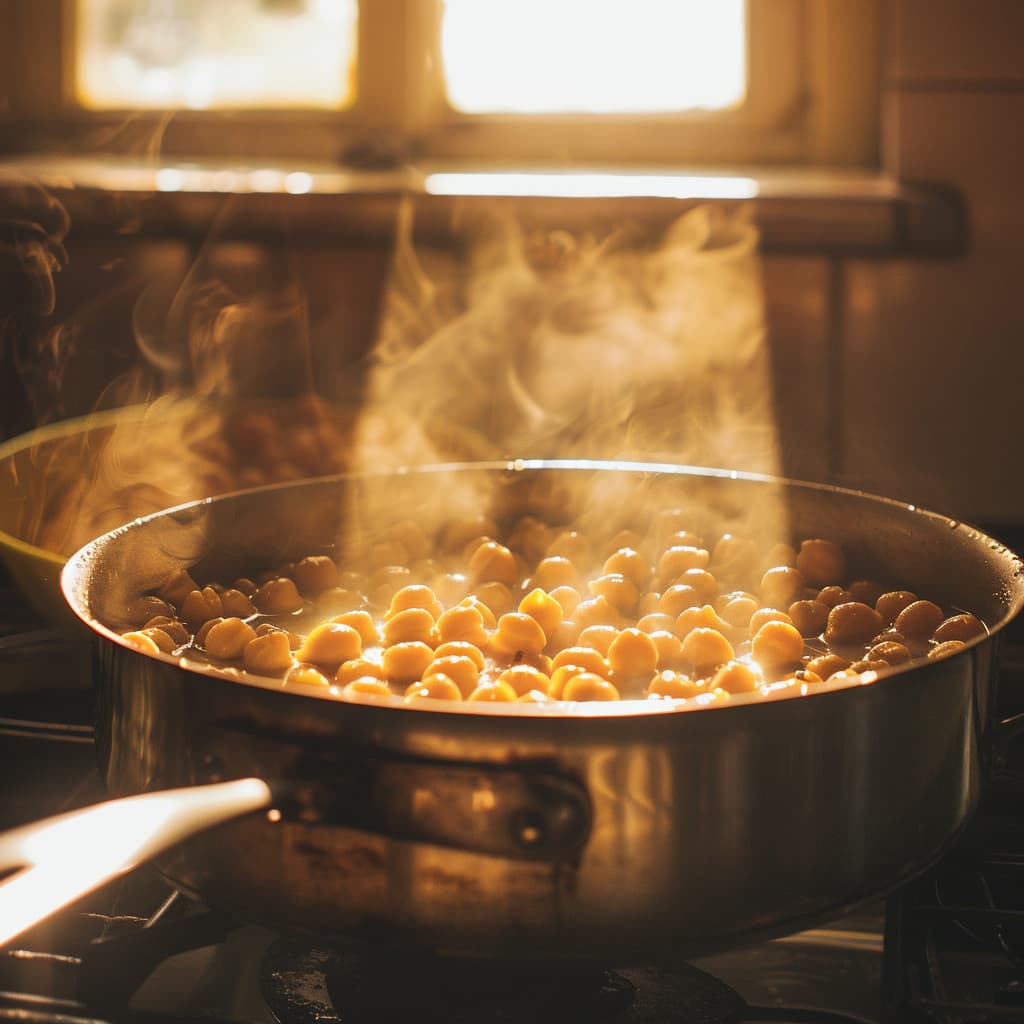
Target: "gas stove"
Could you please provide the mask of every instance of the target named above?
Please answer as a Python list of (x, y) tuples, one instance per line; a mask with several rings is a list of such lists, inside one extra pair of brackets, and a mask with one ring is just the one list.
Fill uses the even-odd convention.
[[(643, 967), (608, 964), (567, 968), (553, 965), (465, 962), (419, 957), (413, 962), (312, 945), (231, 919), (172, 890), (153, 867), (141, 867), (55, 915), (0, 950), (0, 1021), (42, 1022), (280, 1022), (357, 1024), (417, 1020), (448, 1024), (608, 1022), (623, 1024), (774, 1021), (805, 1024), (1023, 1021), (1024, 1006), (1024, 739), (1008, 744), (971, 823), (934, 867), (881, 900), (820, 927), (735, 952)], [(92, 745), (88, 653), (73, 639), (34, 620), (7, 581), (0, 581), (0, 757), (5, 783), (0, 791), (0, 830), (104, 799)], [(1003, 634), (1000, 684), (1004, 716), (1024, 708), (1024, 629), (1017, 623)]]

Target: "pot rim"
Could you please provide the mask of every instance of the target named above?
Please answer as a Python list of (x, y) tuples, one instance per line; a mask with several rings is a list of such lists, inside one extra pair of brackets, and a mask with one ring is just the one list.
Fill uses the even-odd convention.
[(187, 502), (135, 519), (90, 541), (68, 558), (60, 574), (60, 589), (73, 614), (97, 635), (136, 655), (202, 676), (257, 690), (283, 693), (357, 708), (464, 717), (487, 716), (513, 719), (578, 720), (646, 717), (697, 712), (718, 714), (798, 699), (802, 702), (871, 687), (888, 689), (919, 662), (879, 677), (875, 672), (862, 672), (860, 680), (769, 687), (753, 694), (733, 694), (728, 703), (668, 700), (629, 700), (496, 705), (438, 700), (409, 705), (397, 696), (361, 695), (358, 699), (340, 698), (340, 687), (330, 687), (326, 693), (318, 686), (290, 683), (285, 692), (280, 678), (256, 675), (236, 668), (206, 665), (178, 655), (143, 652), (90, 614), (85, 586), (96, 558), (122, 535), (155, 520), (243, 497), (350, 480), (368, 480), (452, 472), (597, 471), (669, 475), (740, 481), (831, 494), (841, 498), (861, 500), (943, 524), (947, 528), (969, 530), (972, 542), (987, 547), (989, 559), (1005, 563), (1005, 576), (1011, 591), (1007, 609), (997, 622), (986, 624), (986, 633), (969, 641), (947, 660), (961, 658), (979, 646), (990, 642), (1024, 607), (1024, 560), (1002, 543), (971, 524), (899, 500), (855, 489), (752, 472), (677, 463), (628, 460), (523, 458), (517, 459), (433, 464), (370, 472), (353, 472), (266, 485)]

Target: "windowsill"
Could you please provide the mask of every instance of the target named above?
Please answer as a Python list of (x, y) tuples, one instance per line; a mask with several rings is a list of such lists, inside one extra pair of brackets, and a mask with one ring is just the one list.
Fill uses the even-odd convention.
[(385, 170), (244, 166), (218, 162), (163, 164), (54, 156), (19, 157), (0, 162), (0, 188), (5, 178), (33, 182), (50, 191), (67, 209), (76, 237), (132, 233), (201, 239), (209, 235), (229, 196), (232, 200), (230, 237), (274, 237), (286, 223), (289, 238), (392, 237), (401, 200), (411, 198), (416, 202), (416, 233), (444, 236), (482, 216), (505, 210), (535, 224), (599, 229), (625, 224), (655, 231), (689, 206), (708, 202), (751, 205), (767, 252), (862, 256), (869, 258), (954, 258), (964, 253), (967, 216), (957, 193), (943, 186), (906, 184), (876, 173), (811, 169), (722, 172), (680, 170), (532, 169), (511, 173), (463, 166), (409, 166)]

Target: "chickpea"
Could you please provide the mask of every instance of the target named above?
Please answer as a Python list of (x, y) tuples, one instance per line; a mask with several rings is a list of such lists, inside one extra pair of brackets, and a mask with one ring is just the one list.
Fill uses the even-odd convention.
[(712, 606), (706, 604), (698, 608), (690, 608), (682, 611), (673, 624), (673, 632), (683, 640), (694, 629), (701, 628), (712, 629), (724, 634), (729, 631), (729, 624), (719, 616)]
[(760, 581), (760, 591), (762, 598), (767, 605), (784, 609), (796, 601), (806, 584), (803, 574), (795, 568), (783, 565), (771, 568), (765, 572)]
[(573, 613), (573, 620), (582, 629), (592, 625), (618, 625), (620, 615), (604, 595), (598, 595), (587, 600), (581, 601)]
[(434, 658), (434, 653), (430, 646), (420, 641), (399, 642), (385, 649), (382, 658), (382, 665), (386, 678), (399, 683), (406, 683), (420, 679)]
[(303, 606), (303, 600), (293, 580), (286, 577), (276, 577), (265, 582), (258, 588), (254, 597), (254, 602), (259, 611), (265, 614), (286, 614), (300, 610)]
[(672, 667), (678, 664), (682, 659), (682, 642), (679, 637), (669, 630), (656, 630), (648, 633), (657, 650), (659, 667)]
[(647, 591), (642, 594), (635, 614), (640, 617), (657, 612), (661, 595), (658, 591)]
[(374, 678), (380, 680), (385, 679), (385, 673), (382, 665), (364, 656), (359, 656), (342, 662), (336, 669), (334, 678), (336, 683), (344, 685), (361, 678)]
[(250, 598), (236, 588), (231, 588), (224, 591), (221, 595), (222, 610), (225, 616), (229, 617), (246, 618), (255, 613), (256, 609)]
[(710, 572), (700, 569), (687, 569), (677, 579), (678, 583), (692, 587), (697, 593), (702, 604), (712, 604), (720, 592), (718, 581)]
[(411, 704), (423, 701), (441, 700), (456, 701), (462, 700), (462, 694), (457, 684), (451, 679), (442, 673), (437, 673), (422, 680), (414, 682), (408, 687), (405, 693), (405, 702)]
[[(788, 614), (775, 608), (766, 607), (760, 608), (753, 613), (748, 623), (748, 631), (751, 636), (755, 635), (760, 628), (766, 623), (772, 621), (777, 621), (787, 623), (795, 626), (795, 624)], [(822, 624), (822, 629), (824, 625), (824, 618)]]
[(519, 664), (505, 669), (498, 678), (497, 682), (506, 684), (514, 690), (517, 696), (521, 697), (530, 692), (538, 692), (546, 696), (549, 690), (550, 682), (549, 676), (534, 666), (523, 664)]
[(674, 618), (687, 608), (699, 607), (703, 603), (697, 591), (691, 586), (687, 584), (673, 584), (661, 594), (658, 604), (658, 610)]
[(717, 628), (697, 627), (688, 632), (682, 640), (682, 656), (685, 661), (691, 664), (699, 671), (711, 670), (734, 659), (735, 653), (730, 641)]
[(290, 651), (296, 651), (305, 643), (305, 638), (299, 634), (285, 629), (275, 624), (268, 622), (263, 622), (258, 625), (255, 630), (257, 636), (261, 636), (269, 633), (283, 633), (286, 639)]
[(383, 639), (386, 646), (415, 641), (427, 644), (431, 644), (434, 625), (433, 615), (426, 608), (408, 608), (395, 614), (383, 624)]
[(638, 587), (642, 587), (650, 576), (651, 569), (646, 559), (633, 547), (621, 547), (607, 558), (602, 567), (602, 575), (621, 575), (630, 580)]
[(337, 585), (338, 577), (338, 569), (332, 559), (325, 555), (312, 555), (304, 558), (296, 563), (292, 572), (292, 577), (300, 592), (313, 596)]
[(473, 702), (512, 702), (517, 700), (518, 695), (510, 684), (501, 680), (490, 683), (483, 683), (476, 687), (467, 699)]
[(584, 666), (565, 663), (553, 669), (549, 678), (548, 696), (552, 699), (561, 699), (565, 684), (577, 675), (588, 672)]
[(362, 652), (362, 640), (359, 633), (353, 628), (341, 623), (329, 622), (317, 626), (309, 633), (303, 645), (296, 653), (297, 660), (336, 668), (343, 662), (360, 656)]
[(515, 604), (508, 586), (498, 581), (489, 581), (477, 584), (475, 595), (482, 604), (489, 608), (493, 617), (498, 617), (510, 611)]
[(496, 628), (491, 637), (491, 648), (499, 653), (508, 656), (520, 652), (531, 654), (539, 654), (547, 644), (547, 638), (538, 622), (530, 616), (519, 612), (505, 614), (498, 619)]
[(937, 627), (932, 637), (937, 643), (941, 643), (952, 640), (967, 641), (986, 634), (985, 628), (981, 621), (972, 614), (968, 613), (962, 613), (947, 618)]
[(494, 541), (486, 541), (475, 550), (469, 560), (469, 575), (478, 582), (489, 582), (494, 581), (510, 585), (518, 581), (518, 566), (514, 554), (506, 547)]
[(799, 600), (790, 605), (788, 609), (788, 614), (793, 624), (804, 637), (819, 636), (826, 628), (830, 607), (816, 600)]
[(722, 618), (732, 627), (739, 630), (748, 629), (750, 621), (753, 615), (759, 608), (759, 601), (751, 595), (741, 593), (727, 597), (720, 612)]
[(232, 660), (241, 657), (247, 645), (256, 638), (255, 630), (241, 619), (236, 617), (228, 617), (221, 620), (211, 627), (205, 638), (205, 647), (208, 654), (212, 657), (224, 660)]
[(190, 625), (197, 625), (223, 615), (223, 608), (220, 596), (212, 587), (205, 587), (202, 591), (194, 590), (185, 597), (181, 607), (181, 618)]
[(521, 695), (517, 700), (518, 703), (528, 703), (532, 704), (541, 703), (547, 703), (551, 700), (547, 694), (537, 690), (532, 690)]
[(846, 560), (842, 549), (835, 543), (826, 539), (808, 539), (802, 541), (796, 558), (796, 567), (810, 584), (822, 587), (832, 584), (844, 577), (846, 572)]
[(414, 609), (423, 609), (429, 612), (433, 620), (437, 619), (443, 611), (440, 601), (429, 587), (421, 584), (409, 584), (400, 588), (393, 596), (385, 616), (386, 621), (403, 611)]
[(519, 602), (518, 611), (535, 619), (543, 631), (546, 637), (552, 636), (564, 618), (564, 613), (562, 607), (557, 600), (540, 588), (534, 588)]
[(243, 663), (246, 670), (260, 675), (279, 676), (288, 670), (294, 664), (289, 645), (287, 632), (279, 630), (254, 636), (246, 645), (243, 652)]
[(966, 647), (965, 641), (957, 639), (950, 639), (942, 642), (929, 650), (927, 657), (931, 660), (950, 656), (962, 650)]
[(607, 653), (607, 660), (612, 670), (616, 675), (626, 678), (650, 677), (654, 673), (659, 662), (657, 645), (649, 635), (637, 628), (628, 628), (621, 631), (610, 644)]
[(191, 635), (182, 623), (175, 619), (165, 616), (156, 616), (144, 623), (144, 629), (159, 628), (175, 642), (175, 646), (180, 646), (189, 642)]
[(362, 676), (350, 680), (344, 686), (342, 693), (343, 698), (350, 700), (359, 700), (378, 697), (389, 697), (393, 695), (387, 684), (381, 680), (371, 676)]
[(572, 620), (564, 619), (548, 642), (545, 650), (552, 655), (566, 648), (578, 645), (578, 638), (581, 631), (579, 626)]
[(816, 599), (827, 607), (832, 608), (840, 604), (853, 602), (854, 600), (851, 594), (844, 588), (840, 586), (829, 586), (821, 589), (818, 593)]
[(767, 551), (764, 563), (766, 571), (770, 568), (777, 567), (788, 567), (795, 568), (797, 553), (795, 548), (789, 544), (780, 542), (775, 544)]
[(497, 619), (491, 608), (475, 595), (469, 595), (463, 599), (458, 603), (457, 607), (468, 607), (475, 608), (480, 614), (483, 622), (486, 629), (490, 630), (495, 628)]
[(910, 640), (924, 641), (933, 635), (943, 621), (945, 616), (941, 608), (936, 604), (928, 600), (918, 600), (906, 606), (897, 616), (894, 622), (895, 628)]
[(485, 669), (485, 659), (483, 653), (475, 644), (465, 641), (449, 641), (438, 646), (434, 653), (435, 660), (446, 657), (454, 656), (467, 658), (475, 664), (479, 673)]
[(758, 664), (767, 668), (782, 668), (799, 665), (804, 653), (804, 642), (802, 636), (795, 626), (778, 621), (769, 621), (762, 626), (753, 637), (751, 643), (751, 655)]
[(220, 617), (209, 619), (198, 628), (194, 636), (194, 645), (204, 649), (207, 636), (212, 627), (221, 621)]
[(847, 589), (853, 599), (875, 607), (878, 600), (885, 591), (883, 586), (875, 580), (863, 579), (851, 582)]
[(474, 659), (463, 655), (446, 655), (441, 657), (436, 657), (424, 672), (423, 679), (438, 673), (446, 676), (456, 683), (463, 697), (468, 697), (479, 683), (480, 669)]
[(692, 569), (704, 570), (710, 562), (710, 554), (706, 549), (690, 546), (681, 546), (667, 548), (662, 554), (657, 562), (657, 578), (666, 583), (677, 581), (680, 576), (685, 572)]
[(156, 616), (160, 616), (170, 619), (174, 617), (174, 609), (169, 603), (154, 595), (146, 595), (137, 599), (130, 604), (125, 615), (125, 620), (133, 626), (138, 627), (143, 625), (149, 620)]
[(141, 652), (151, 655), (161, 653), (160, 647), (152, 636), (140, 631), (130, 631), (122, 634), (122, 639)]
[(487, 644), (488, 632), (484, 624), (483, 616), (479, 608), (471, 605), (458, 605), (442, 613), (436, 621), (435, 630), (438, 640), (442, 643), (465, 641), (481, 647)]
[(903, 610), (917, 599), (917, 595), (910, 591), (899, 590), (887, 592), (879, 596), (875, 603), (875, 607), (886, 624), (891, 624)]
[(762, 685), (762, 679), (752, 667), (744, 662), (733, 660), (721, 665), (715, 673), (710, 685), (711, 689), (722, 689), (731, 694), (754, 692)]
[(594, 625), (588, 627), (580, 632), (576, 640), (576, 646), (591, 647), (598, 651), (603, 656), (607, 657), (608, 650), (613, 640), (619, 635), (619, 631), (615, 626), (607, 625)]
[(561, 585), (554, 588), (550, 591), (550, 596), (559, 603), (563, 612), (563, 618), (571, 617), (581, 600), (581, 596), (575, 588), (567, 585)]
[(677, 616), (672, 615), (661, 612), (644, 615), (637, 623), (637, 627), (648, 633), (667, 631), (671, 632), (674, 628)]
[(578, 666), (585, 670), (604, 676), (609, 675), (610, 667), (604, 656), (592, 648), (584, 647), (568, 647), (557, 653), (552, 660), (553, 669), (557, 669), (564, 665), (571, 665)]
[(569, 701), (612, 701), (620, 699), (619, 692), (614, 685), (595, 673), (583, 672), (568, 680), (563, 687), (561, 699)]
[(327, 688), (331, 686), (331, 680), (316, 668), (310, 665), (298, 665), (290, 670), (286, 675), (284, 680), (286, 685), (294, 684)]
[(850, 660), (835, 654), (827, 654), (809, 660), (805, 666), (805, 670), (813, 673), (823, 680), (830, 678), (834, 675), (849, 668), (851, 664)]
[(648, 697), (683, 699), (694, 696), (702, 689), (686, 674), (671, 670), (658, 671), (649, 684), (647, 690)]
[(620, 574), (606, 574), (591, 580), (588, 584), (588, 588), (595, 597), (604, 597), (611, 606), (622, 615), (629, 615), (635, 611), (640, 599), (640, 593), (635, 583), (630, 579)]
[(380, 640), (380, 635), (373, 617), (365, 610), (350, 610), (333, 617), (331, 621), (347, 626), (355, 630), (359, 635), (364, 648), (377, 644)]
[(539, 562), (531, 579), (531, 586), (552, 592), (557, 588), (564, 586), (574, 588), (578, 585), (579, 576), (575, 566), (569, 559), (559, 556), (549, 556)]
[(874, 608), (859, 602), (844, 602), (833, 607), (829, 612), (824, 637), (827, 643), (843, 645), (866, 643), (880, 631), (883, 625), (882, 618)]
[(886, 641), (873, 645), (867, 652), (866, 659), (870, 661), (880, 661), (892, 666), (903, 664), (910, 661), (912, 656), (910, 651), (904, 644), (890, 641)]

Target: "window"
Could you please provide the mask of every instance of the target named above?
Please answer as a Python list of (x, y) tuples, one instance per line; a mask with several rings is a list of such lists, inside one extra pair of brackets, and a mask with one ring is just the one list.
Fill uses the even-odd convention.
[(791, 163), (872, 164), (877, 146), (877, 52), (881, 0), (217, 0), (5, 0), (0, 0), (0, 19), (6, 17), (7, 75), (6, 118), (17, 122), (27, 147), (58, 137), (117, 148), (118, 127), (131, 121), (134, 141), (150, 126), (157, 134), (149, 146), (164, 153), (390, 162), (414, 159), (445, 162), (698, 164)]

